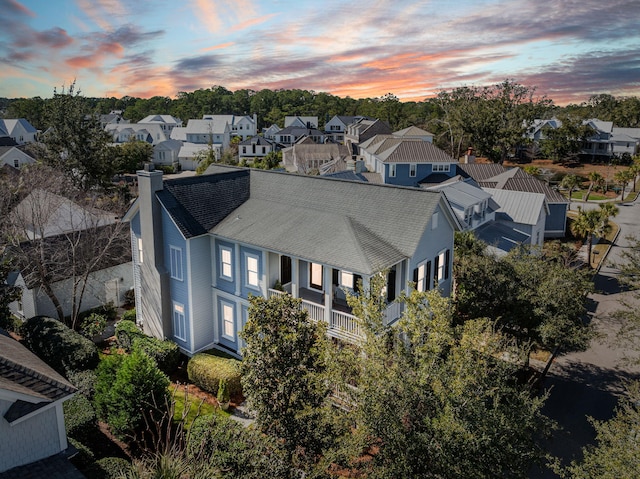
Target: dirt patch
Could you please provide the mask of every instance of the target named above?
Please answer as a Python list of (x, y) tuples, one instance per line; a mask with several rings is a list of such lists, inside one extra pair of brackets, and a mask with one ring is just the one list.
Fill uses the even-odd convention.
[(505, 161), (503, 166), (507, 167), (532, 165), (542, 169), (546, 169), (554, 173), (572, 174), (574, 175), (586, 177), (592, 172), (597, 172), (603, 176), (609, 183), (613, 182), (613, 179), (616, 172), (627, 168), (626, 166), (601, 164), (580, 163), (574, 166), (564, 166), (561, 164), (554, 164), (552, 160), (544, 159), (537, 159), (525, 165), (514, 162)]

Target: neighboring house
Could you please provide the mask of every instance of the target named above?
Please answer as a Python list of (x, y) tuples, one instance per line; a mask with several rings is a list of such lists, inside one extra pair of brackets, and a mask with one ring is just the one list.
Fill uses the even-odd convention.
[(593, 135), (587, 139), (581, 152), (581, 156), (585, 156), (591, 160), (602, 160), (606, 161), (610, 159), (613, 154), (613, 123), (596, 119), (584, 120), (583, 124), (587, 125), (594, 130)]
[(8, 165), (16, 168), (20, 168), (27, 164), (32, 164), (36, 162), (36, 159), (30, 155), (22, 148), (14, 146), (0, 146), (0, 167), (4, 165)]
[(400, 138), (407, 139), (417, 139), (431, 143), (433, 143), (433, 139), (434, 135), (427, 131), (420, 128), (413, 126), (411, 126), (404, 129), (394, 132), (393, 135)]
[(204, 115), (203, 120), (212, 120), (217, 123), (225, 122), (229, 125), (231, 136), (239, 136), (243, 140), (247, 140), (247, 139), (257, 135), (258, 131), (257, 124), (258, 123), (256, 113), (252, 116), (226, 115)]
[(166, 139), (170, 139), (172, 130), (176, 127), (181, 127), (183, 121), (170, 115), (149, 115), (143, 119), (138, 122), (139, 125), (158, 125), (162, 130), (164, 134)]
[[(81, 251), (105, 251), (104, 257), (94, 264), (89, 275), (81, 305), (81, 312), (112, 302), (116, 307), (125, 303), (125, 292), (133, 288), (131, 255), (127, 227), (113, 227), (120, 220), (111, 214), (95, 210), (89, 211), (67, 199), (43, 190), (35, 190), (19, 203), (10, 214), (13, 222), (20, 225), (21, 234), (26, 234), (28, 239), (19, 246), (25, 253), (36, 247), (39, 241), (44, 241), (43, 249), (47, 258), (56, 258), (48, 264), (50, 280), (55, 295), (61, 303), (65, 315), (72, 314), (74, 275), (86, 270), (84, 261), (92, 261), (96, 259), (86, 254), (82, 255)], [(10, 283), (22, 289), (20, 299), (10, 304), (10, 310), (17, 316), (27, 318), (38, 315), (57, 317), (56, 310), (51, 300), (39, 283), (38, 265), (26, 260), (34, 255), (20, 254), (18, 258), (18, 269), (12, 275)], [(57, 252), (69, 250), (70, 241), (74, 244), (74, 252), (80, 252), (79, 256), (53, 254)], [(95, 247), (96, 243), (105, 245), (104, 249)], [(73, 265), (84, 264), (75, 271)]]
[(274, 134), (274, 141), (282, 147), (290, 146), (304, 139), (309, 138), (314, 142), (320, 144), (325, 143), (326, 137), (325, 133), (317, 129), (297, 126), (288, 126)]
[(416, 187), (424, 183), (437, 184), (448, 179), (456, 174), (457, 161), (431, 143), (418, 139), (406, 139), (397, 137), (393, 135), (377, 135), (359, 145), (358, 150), (359, 155), (364, 161), (368, 171), (380, 174), (385, 184), (390, 184)]
[(632, 156), (640, 153), (640, 128), (623, 128), (613, 127), (612, 131), (613, 151), (614, 154), (620, 156), (626, 153)]
[(254, 136), (243, 141), (238, 144), (238, 153), (240, 159), (257, 158), (262, 158), (271, 152), (275, 150), (275, 142), (262, 136)]
[[(550, 238), (564, 237), (566, 231), (567, 213), (570, 203), (562, 194), (550, 187), (544, 182), (526, 173), (520, 168), (514, 168), (508, 169), (499, 165), (486, 165), (488, 171), (495, 172), (500, 167), (504, 171), (494, 176), (481, 175), (482, 179), (473, 178), (481, 187), (488, 188), (528, 193), (539, 193), (545, 196), (549, 212), (545, 222), (545, 230), (544, 237)], [(459, 165), (459, 170), (464, 174), (481, 169), (483, 165), (477, 164), (470, 168), (471, 165)]]
[(319, 170), (325, 165), (329, 163), (344, 162), (351, 159), (350, 151), (344, 146), (334, 143), (318, 144), (311, 142), (304, 141), (282, 150), (282, 161), (287, 171), (291, 172), (308, 173), (313, 170)]
[(112, 110), (109, 114), (105, 114), (99, 115), (99, 121), (103, 129), (105, 129), (107, 125), (120, 124), (131, 123), (122, 116), (122, 110)]
[(26, 143), (32, 143), (36, 141), (37, 131), (26, 119), (22, 118), (18, 119), (0, 119), (0, 136), (5, 136), (14, 140), (17, 144), (22, 145)]
[[(76, 392), (76, 388), (63, 377), (17, 341), (0, 333), (0, 473), (56, 455), (66, 450), (68, 446), (62, 404)], [(24, 471), (24, 477), (44, 477), (29, 475)], [(84, 477), (79, 474), (70, 477)]]
[[(490, 194), (492, 199), (499, 207), (495, 212), (495, 222), (487, 224), (475, 230), (477, 236), (490, 246), (494, 247), (499, 254), (505, 254), (518, 244), (528, 245), (541, 247), (544, 240), (545, 221), (549, 211), (545, 196), (539, 193), (530, 193), (518, 191), (502, 190), (487, 188), (482, 189)], [(498, 224), (498, 229), (494, 226)]]
[(284, 127), (286, 128), (291, 126), (294, 127), (304, 128), (311, 129), (318, 129), (318, 117), (314, 116), (286, 116), (284, 122)]
[(172, 166), (179, 163), (179, 152), (183, 145), (183, 141), (169, 139), (159, 143), (154, 146), (153, 161), (154, 164), (165, 166)]
[(276, 135), (281, 129), (278, 125), (274, 124), (271, 125), (271, 126), (265, 129), (263, 129), (263, 136), (268, 139), (274, 141), (275, 141), (275, 137)]
[(162, 124), (156, 123), (149, 123), (145, 124), (135, 123), (121, 123), (119, 124), (109, 124), (105, 127), (105, 131), (109, 132), (113, 137), (114, 143), (119, 144), (125, 143), (133, 140), (144, 141), (155, 146), (159, 143), (167, 140), (170, 136), (162, 129)]
[(131, 225), (137, 313), (146, 333), (161, 338), (172, 338), (188, 356), (214, 346), (238, 356), (243, 343), (238, 335), (247, 321), (249, 294), (267, 297), (284, 293), (273, 288), (277, 284), (302, 301), (312, 320), (326, 321), (330, 336), (350, 341), (357, 340), (360, 334), (358, 323), (345, 302), (344, 290), (356, 290), (360, 280), (366, 289), (372, 276), (387, 270), (387, 325), (399, 318), (402, 306), (393, 300), (402, 292), (408, 292), (412, 281), (421, 291), (438, 287), (447, 296), (451, 289), (453, 233), (461, 227), (443, 194), (418, 189), (359, 183), (269, 171), (212, 165), (204, 175), (163, 181), (162, 173), (150, 166), (139, 172), (139, 197), (125, 217)]
[(170, 139), (185, 142), (187, 141), (187, 138), (186, 127), (174, 127), (171, 132)]
[(345, 131), (345, 144), (351, 149), (353, 154), (358, 154), (357, 146), (362, 143), (377, 135), (392, 135), (391, 127), (381, 120), (364, 118), (348, 125)]
[(185, 130), (186, 136), (186, 142), (195, 144), (212, 145), (223, 151), (229, 147), (231, 135), (231, 127), (225, 119), (200, 120), (194, 119), (189, 119)]
[(324, 128), (325, 134), (330, 137), (332, 142), (339, 143), (344, 143), (344, 134), (348, 126), (359, 120), (363, 119), (374, 120), (363, 116), (355, 116), (335, 115), (330, 120), (325, 123)]
[(207, 154), (210, 147), (216, 159), (220, 158), (222, 154), (222, 146), (215, 144), (210, 146), (206, 144), (183, 143), (178, 152), (178, 162), (182, 171), (195, 171), (203, 155)]
[(443, 192), (453, 209), (462, 225), (464, 230), (474, 230), (487, 223), (494, 221), (496, 217), (495, 211), (499, 209), (499, 205), (492, 199), (492, 195), (488, 192), (472, 184), (462, 181), (451, 181), (427, 188), (429, 191), (439, 191)]

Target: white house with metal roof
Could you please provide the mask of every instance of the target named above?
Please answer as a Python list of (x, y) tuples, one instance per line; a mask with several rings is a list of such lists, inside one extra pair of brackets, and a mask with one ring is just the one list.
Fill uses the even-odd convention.
[(246, 140), (258, 134), (257, 126), (258, 122), (256, 113), (252, 116), (244, 115), (216, 115), (208, 114), (203, 116), (203, 120), (210, 120), (221, 124), (226, 122), (229, 126), (231, 136), (239, 136), (242, 140)]
[(214, 346), (239, 356), (243, 344), (238, 334), (246, 323), (249, 294), (266, 297), (288, 293), (301, 300), (311, 319), (327, 322), (329, 336), (349, 341), (357, 340), (360, 334), (358, 322), (345, 302), (345, 291), (368, 285), (371, 277), (384, 271), (388, 274), (386, 324), (392, 324), (401, 315), (401, 305), (394, 300), (414, 284), (421, 290), (439, 288), (445, 296), (450, 294), (453, 252), (453, 233), (462, 226), (441, 192), (289, 174), (278, 172), (213, 165), (203, 176), (166, 180), (151, 165), (139, 173), (139, 197), (125, 217), (131, 224), (137, 313), (145, 331), (153, 336), (171, 338), (189, 355)]

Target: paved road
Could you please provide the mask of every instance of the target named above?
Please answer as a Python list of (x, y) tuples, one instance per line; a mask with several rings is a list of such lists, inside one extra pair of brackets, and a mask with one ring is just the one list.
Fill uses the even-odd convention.
[[(620, 253), (628, 245), (627, 236), (634, 235), (640, 238), (640, 202), (619, 205), (620, 212), (614, 220), (622, 230), (595, 280), (596, 292), (590, 296), (590, 318), (603, 337), (593, 343), (587, 352), (569, 354), (556, 360), (552, 366), (545, 385), (551, 394), (544, 409), (547, 415), (557, 421), (560, 428), (548, 444), (550, 451), (566, 464), (581, 457), (582, 447), (595, 441), (594, 429), (587, 420), (587, 415), (599, 420), (605, 420), (610, 418), (626, 381), (640, 378), (640, 367), (622, 364), (622, 359), (629, 352), (616, 339), (616, 333), (619, 327), (609, 314), (621, 308), (620, 302), (624, 298), (630, 299), (630, 293), (622, 292), (616, 278), (618, 272), (611, 264), (620, 261)], [(549, 479), (559, 477), (552, 472), (535, 468), (529, 477), (537, 479)], [(574, 202), (572, 209), (577, 209)]]

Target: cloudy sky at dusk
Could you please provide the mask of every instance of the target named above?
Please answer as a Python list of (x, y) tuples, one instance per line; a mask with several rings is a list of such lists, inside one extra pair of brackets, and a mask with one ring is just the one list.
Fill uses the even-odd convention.
[(179, 92), (221, 85), (233, 91), (243, 88), (259, 89), (300, 88), (355, 98), (376, 97), (392, 92), (402, 100), (422, 100), (442, 90), (460, 86), (495, 84), (507, 78), (538, 89), (559, 104), (578, 103), (597, 93), (640, 96), (640, 0), (483, 0), (427, 1), (379, 0), (370, 2), (286, 0), (152, 0), (0, 0), (3, 23), (0, 33), (0, 97), (50, 97), (53, 90), (75, 78), (84, 95), (97, 97), (126, 96), (147, 97), (159, 95), (173, 98)]

